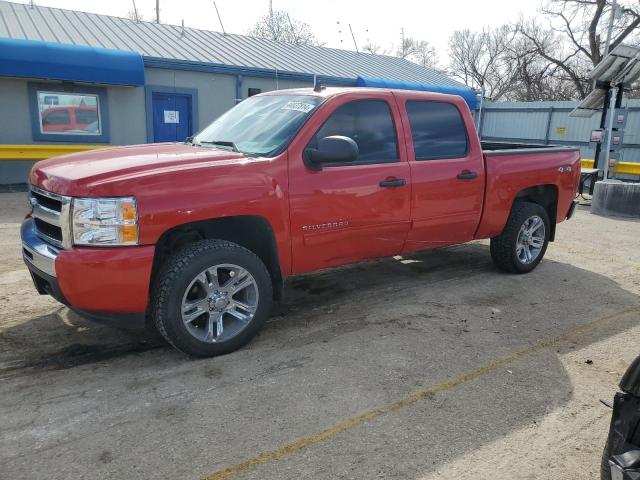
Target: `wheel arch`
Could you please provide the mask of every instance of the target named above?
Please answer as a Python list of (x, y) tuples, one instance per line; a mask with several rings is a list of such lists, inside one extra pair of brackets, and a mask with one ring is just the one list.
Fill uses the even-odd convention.
[(165, 259), (184, 245), (206, 239), (219, 239), (235, 243), (244, 247), (256, 254), (265, 265), (272, 279), (274, 300), (282, 299), (284, 278), (281, 270), (275, 235), (269, 221), (262, 216), (246, 215), (240, 215), (202, 220), (175, 226), (164, 232), (159, 238), (156, 244), (151, 276), (151, 286), (159, 269)]
[(522, 190), (516, 194), (513, 204), (515, 205), (516, 202), (525, 201), (541, 205), (547, 212), (550, 222), (549, 240), (554, 242), (556, 229), (558, 196), (558, 189), (556, 185), (550, 184), (545, 184), (541, 185), (531, 186)]

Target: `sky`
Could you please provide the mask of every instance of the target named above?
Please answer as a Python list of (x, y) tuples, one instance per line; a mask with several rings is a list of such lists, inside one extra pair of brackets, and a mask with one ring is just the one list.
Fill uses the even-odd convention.
[[(441, 63), (447, 64), (447, 45), (449, 37), (454, 31), (463, 29), (480, 30), (484, 27), (494, 27), (517, 20), (520, 15), (528, 17), (536, 15), (542, 0), (464, 0), (446, 1), (424, 0), (395, 0), (391, 1), (369, 0), (273, 0), (273, 8), (287, 11), (292, 18), (308, 23), (319, 40), (329, 47), (355, 49), (349, 30), (350, 23), (359, 48), (370, 42), (387, 49), (399, 44), (403, 28), (405, 36), (428, 41), (436, 48)], [(213, 0), (160, 0), (161, 22), (179, 25), (184, 20), (186, 26), (221, 31)], [(259, 17), (268, 13), (269, 0), (215, 0), (227, 33), (246, 34)], [(132, 8), (133, 0), (34, 0), (37, 5), (69, 9), (125, 17)], [(153, 20), (155, 16), (155, 0), (135, 0), (138, 11), (145, 20)], [(28, 4), (30, 0), (11, 0)]]

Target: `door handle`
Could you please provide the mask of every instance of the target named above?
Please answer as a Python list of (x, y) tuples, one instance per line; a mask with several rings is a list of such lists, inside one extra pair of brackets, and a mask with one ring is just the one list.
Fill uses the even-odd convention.
[(477, 172), (473, 172), (468, 170), (464, 170), (458, 174), (456, 178), (460, 180), (471, 180), (477, 178), (478, 176)]
[(406, 185), (406, 180), (404, 179), (388, 179), (381, 181), (379, 184), (380, 187), (398, 187)]

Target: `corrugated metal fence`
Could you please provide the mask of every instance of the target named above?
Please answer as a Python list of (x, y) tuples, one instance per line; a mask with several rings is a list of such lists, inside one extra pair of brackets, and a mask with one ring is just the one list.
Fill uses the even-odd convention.
[[(483, 106), (481, 129), (483, 141), (506, 141), (579, 146), (583, 158), (594, 158), (595, 144), (589, 142), (590, 131), (599, 128), (600, 114), (595, 114), (590, 118), (579, 118), (569, 117), (570, 112), (579, 102), (485, 102)], [(628, 117), (624, 131), (622, 152), (620, 161), (629, 162), (640, 162), (640, 100), (628, 100), (627, 105)]]

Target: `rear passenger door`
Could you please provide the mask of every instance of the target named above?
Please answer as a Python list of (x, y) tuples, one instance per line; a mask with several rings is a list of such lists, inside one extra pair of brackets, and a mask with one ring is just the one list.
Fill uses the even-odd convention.
[(460, 108), (455, 103), (406, 95), (403, 102), (407, 132), (408, 155), (412, 181), (412, 225), (405, 248), (405, 252), (466, 242), (473, 238), (481, 216), (484, 191), (484, 161), (477, 141), (472, 142), (467, 133), (475, 134), (475, 128), (467, 109), (465, 119)]
[[(297, 273), (344, 264), (368, 258), (394, 255), (400, 253), (409, 229), (410, 213), (410, 180), (409, 169), (399, 133), (401, 122), (398, 108), (389, 92), (379, 92), (358, 100), (357, 95), (334, 98), (319, 110), (296, 138), (289, 151), (290, 205), (293, 269)], [(302, 161), (305, 148), (314, 148), (321, 138), (334, 135), (348, 136), (359, 145), (359, 157), (350, 163), (324, 164), (321, 170), (312, 169)]]

